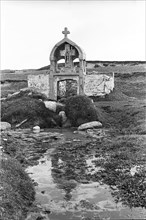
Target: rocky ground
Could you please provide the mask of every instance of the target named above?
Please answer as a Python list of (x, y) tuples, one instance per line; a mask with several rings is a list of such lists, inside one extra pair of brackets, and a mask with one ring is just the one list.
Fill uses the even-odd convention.
[[(2, 132), (2, 137), (3, 157), (4, 161), (10, 161), (11, 165), (6, 165), (2, 167), (1, 174), (7, 187), (3, 190), (2, 181), (0, 191), (2, 198), (5, 194), (5, 200), (0, 200), (1, 206), (1, 215), (4, 220), (15, 219), (39, 220), (42, 219), (58, 220), (79, 219), (89, 220), (102, 219), (132, 219), (130, 218), (144, 219), (146, 215), (146, 156), (145, 141), (146, 137), (145, 116), (145, 106), (146, 83), (145, 72), (137, 74), (120, 74), (115, 77), (115, 91), (103, 100), (94, 100), (97, 107), (101, 108), (104, 113), (104, 127), (96, 129), (89, 129), (85, 131), (79, 131), (75, 128), (66, 129), (62, 128), (42, 129), (40, 133), (33, 133), (30, 128), (24, 129), (14, 129)], [(24, 190), (23, 182), (29, 185), (31, 194), (27, 195), (25, 191), (20, 195), (20, 187), (17, 187), (17, 181), (12, 187), (7, 178), (13, 168), (9, 171), (9, 167), (13, 167), (13, 165), (30, 174), (28, 176), (18, 174), (16, 179), (20, 179), (20, 185)], [(11, 201), (15, 201), (15, 205), (10, 206)], [(128, 208), (133, 213), (132, 218), (129, 213)], [(16, 174), (12, 174), (14, 180)], [(34, 188), (36, 193), (34, 200)], [(22, 197), (26, 194), (26, 198)]]

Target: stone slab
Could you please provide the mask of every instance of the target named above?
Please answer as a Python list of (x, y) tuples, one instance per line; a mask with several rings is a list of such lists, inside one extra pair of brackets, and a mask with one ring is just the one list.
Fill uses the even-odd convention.
[(85, 130), (93, 128), (95, 128), (100, 127), (98, 128), (102, 127), (102, 123), (98, 121), (93, 121), (91, 122), (85, 123), (79, 126), (78, 129), (79, 130)]

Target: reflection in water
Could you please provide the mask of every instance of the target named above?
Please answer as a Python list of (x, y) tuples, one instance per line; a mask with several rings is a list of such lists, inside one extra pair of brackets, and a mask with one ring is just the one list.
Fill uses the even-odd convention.
[[(100, 213), (100, 216), (108, 216), (118, 218), (130, 218), (132, 211), (134, 217), (141, 218), (146, 214), (145, 210), (141, 211), (138, 207), (146, 208), (146, 170), (144, 166), (144, 160), (141, 161), (139, 151), (140, 147), (135, 145), (135, 140), (132, 139), (128, 140), (121, 140), (121, 139), (113, 143), (111, 141), (99, 142), (101, 141), (84, 144), (78, 142), (72, 143), (66, 143), (56, 148), (51, 155), (47, 155), (50, 165), (46, 163), (46, 167), (47, 173), (42, 172), (39, 182), (41, 181), (41, 177), (48, 175), (50, 182), (54, 188), (54, 191), (47, 193), (52, 195), (50, 200), (56, 198), (56, 201), (60, 201), (60, 207), (69, 207), (69, 210), (79, 211), (83, 210), (87, 212), (89, 210)], [(34, 173), (34, 170), (28, 170)], [(39, 179), (33, 177), (36, 181)], [(44, 166), (44, 164), (40, 164), (40, 166)], [(57, 195), (54, 193), (57, 191)]]
[[(54, 183), (56, 183), (58, 188), (63, 189), (65, 192), (65, 200), (69, 201), (72, 197), (72, 195), (71, 193), (73, 189), (75, 189), (79, 180), (78, 176), (79, 177), (82, 178), (82, 176), (84, 176), (86, 171), (85, 166), (86, 168), (86, 161), (84, 156), (82, 155), (76, 155), (76, 154), (73, 150), (72, 154), (68, 154), (68, 151), (65, 151), (65, 149), (60, 150), (59, 152), (58, 148), (53, 154), (51, 158), (52, 164), (52, 176), (54, 180)], [(81, 162), (82, 164), (82, 168), (80, 164)], [(77, 162), (78, 159), (78, 164)]]

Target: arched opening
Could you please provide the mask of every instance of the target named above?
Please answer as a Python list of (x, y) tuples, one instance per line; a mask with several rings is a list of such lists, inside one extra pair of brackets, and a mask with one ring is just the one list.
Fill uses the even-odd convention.
[(60, 59), (60, 61), (59, 59), (57, 63), (60, 64), (65, 63), (65, 59)]
[(57, 61), (57, 70), (60, 72), (62, 69), (63, 68), (65, 67), (65, 59), (61, 59)]
[(79, 58), (77, 58), (73, 60), (74, 66), (78, 66), (79, 68), (79, 61), (80, 63)]
[(76, 44), (68, 38), (66, 36), (65, 38), (56, 44), (53, 48), (50, 54), (50, 60), (51, 66), (50, 64), (49, 85), (49, 93), (51, 98), (54, 99), (59, 99), (65, 97), (65, 98), (70, 96), (83, 94), (84, 90), (84, 83), (85, 67), (84, 63), (85, 57), (84, 51)]
[(64, 79), (66, 80), (61, 80), (57, 82), (57, 100), (61, 99), (62, 98), (66, 98), (72, 96), (77, 95), (78, 86), (77, 81), (78, 80), (68, 79)]
[(80, 62), (79, 58), (75, 58), (73, 61), (73, 63), (74, 69), (76, 73), (79, 73)]

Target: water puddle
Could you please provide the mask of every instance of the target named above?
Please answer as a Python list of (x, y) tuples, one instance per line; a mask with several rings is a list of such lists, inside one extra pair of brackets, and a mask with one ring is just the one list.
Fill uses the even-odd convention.
[[(64, 158), (58, 150), (57, 156), (53, 149), (51, 149), (39, 160), (39, 164), (34, 166), (28, 167), (26, 171), (28, 172), (31, 178), (37, 182), (36, 191), (36, 200), (38, 204), (47, 209), (51, 211), (48, 215), (50, 220), (82, 220), (115, 219), (144, 219), (146, 216), (146, 210), (141, 208), (130, 208), (125, 206), (120, 202), (115, 202), (114, 198), (112, 195), (112, 190), (109, 185), (101, 183), (100, 181), (94, 181), (89, 178), (85, 178), (85, 175), (93, 174), (93, 175), (104, 170), (104, 168), (96, 165), (95, 161), (104, 160), (103, 156), (99, 157), (95, 157), (95, 155), (91, 155), (85, 158), (82, 154), (82, 164), (79, 157), (79, 167), (75, 162), (73, 165), (75, 167), (71, 167), (72, 165), (70, 162), (73, 158)], [(131, 175), (134, 175), (136, 171), (136, 168), (131, 168)], [(81, 181), (75, 180), (75, 175), (80, 176)]]

